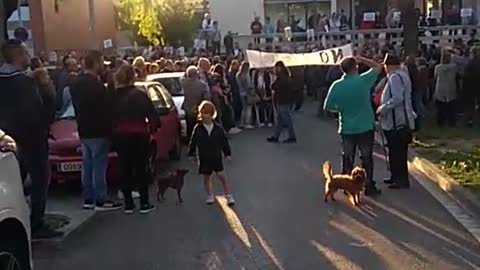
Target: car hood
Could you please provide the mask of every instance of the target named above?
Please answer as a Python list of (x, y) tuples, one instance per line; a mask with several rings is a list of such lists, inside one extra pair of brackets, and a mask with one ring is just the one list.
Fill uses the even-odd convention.
[(62, 152), (66, 150), (73, 149), (77, 149), (80, 145), (80, 140), (79, 138), (77, 124), (75, 120), (69, 120), (60, 120), (53, 123), (50, 130), (51, 137), (49, 141), (50, 150), (53, 152)]
[(182, 118), (185, 117), (185, 112), (182, 108), (184, 101), (184, 96), (174, 96), (172, 97), (178, 112), (180, 117)]

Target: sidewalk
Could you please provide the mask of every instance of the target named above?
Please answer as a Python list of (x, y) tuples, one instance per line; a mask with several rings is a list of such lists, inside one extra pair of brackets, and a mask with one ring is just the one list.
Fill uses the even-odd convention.
[[(480, 242), (480, 132), (470, 128), (440, 128), (429, 126), (424, 128), (416, 134), (416, 138), (409, 150), (409, 166), (410, 174), (460, 223)], [(382, 146), (382, 139), (380, 134), (376, 133), (376, 142)]]

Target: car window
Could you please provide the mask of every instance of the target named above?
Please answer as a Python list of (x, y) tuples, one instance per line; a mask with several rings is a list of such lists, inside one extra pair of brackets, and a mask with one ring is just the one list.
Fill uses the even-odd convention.
[(165, 87), (159, 85), (159, 88), (162, 94), (168, 108), (171, 108), (175, 106), (175, 104), (171, 95)]
[(180, 82), (180, 78), (161, 78), (154, 80), (160, 83), (164, 86), (166, 87), (166, 88), (172, 96), (183, 96), (184, 94), (183, 89)]
[(156, 109), (157, 108), (169, 108), (162, 94), (159, 86), (157, 85), (152, 85), (148, 86), (148, 94), (153, 103)]

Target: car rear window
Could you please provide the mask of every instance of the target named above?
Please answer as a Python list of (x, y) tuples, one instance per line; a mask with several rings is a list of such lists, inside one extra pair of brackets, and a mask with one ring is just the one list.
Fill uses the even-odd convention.
[(169, 92), (172, 96), (183, 96), (184, 94), (183, 89), (180, 82), (180, 78), (160, 78), (154, 80), (165, 86), (165, 87)]

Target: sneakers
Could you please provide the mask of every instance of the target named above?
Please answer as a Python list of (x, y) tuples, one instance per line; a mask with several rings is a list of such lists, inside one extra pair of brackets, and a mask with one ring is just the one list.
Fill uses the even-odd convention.
[(63, 237), (64, 233), (60, 231), (54, 230), (48, 227), (44, 226), (40, 227), (42, 228), (37, 229), (32, 232), (32, 238), (36, 240), (45, 239), (49, 239)]
[(135, 209), (135, 205), (126, 205), (124, 209), (124, 213), (128, 215), (133, 214)]
[(146, 205), (142, 205), (140, 209), (140, 213), (143, 214), (147, 214), (154, 211), (157, 208), (154, 205), (150, 204), (144, 204)]
[(86, 210), (93, 210), (95, 208), (95, 204), (94, 203), (89, 201), (85, 201), (83, 205), (83, 209)]
[(264, 123), (260, 123), (259, 126), (261, 128), (265, 127), (265, 124)]
[(235, 205), (235, 201), (232, 195), (230, 194), (226, 195), (225, 194), (226, 201), (227, 199), (227, 204), (228, 206), (232, 206)]
[(278, 138), (273, 137), (269, 137), (268, 139), (267, 137), (267, 142), (274, 143), (279, 143), (279, 142)]
[(213, 195), (209, 195), (206, 200), (206, 204), (209, 205), (214, 204), (215, 200), (214, 196)]
[(273, 124), (272, 123), (268, 123), (267, 125), (269, 128), (273, 127)]
[(120, 203), (118, 203), (110, 201), (107, 201), (102, 204), (98, 204), (95, 206), (95, 210), (98, 211), (102, 212), (103, 211), (113, 211), (121, 209), (123, 205)]
[(245, 129), (253, 129), (256, 128), (252, 125), (247, 125), (246, 124)]
[(228, 134), (232, 135), (236, 135), (242, 132), (242, 130), (236, 127), (234, 127), (230, 129), (228, 133)]

